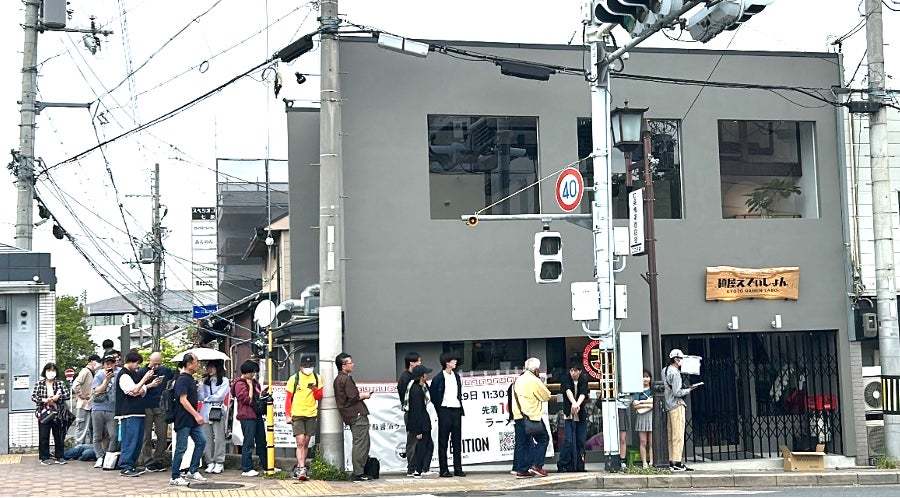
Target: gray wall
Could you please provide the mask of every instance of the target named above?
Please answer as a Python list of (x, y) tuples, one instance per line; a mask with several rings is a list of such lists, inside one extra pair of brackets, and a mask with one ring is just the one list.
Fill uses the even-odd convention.
[[(449, 340), (582, 336), (580, 325), (571, 321), (569, 283), (592, 279), (590, 232), (568, 223), (552, 224), (564, 236), (565, 273), (562, 285), (535, 285), (532, 270), (532, 241), (541, 224), (524, 222), (484, 223), (473, 229), (456, 220), (431, 220), (426, 119), (428, 114), (514, 115), (539, 117), (540, 175), (546, 175), (577, 159), (576, 119), (590, 116), (589, 88), (581, 77), (556, 75), (547, 83), (504, 77), (493, 64), (460, 61), (433, 52), (425, 60), (379, 49), (371, 42), (353, 41), (341, 44), (346, 212), (346, 287), (345, 348), (355, 355), (358, 378), (392, 379), (397, 369), (397, 344)], [(782, 314), (783, 331), (838, 330), (841, 353), (842, 400), (851, 400), (847, 352), (847, 319), (836, 115), (832, 106), (803, 108), (765, 91), (705, 88), (688, 114), (687, 110), (701, 88), (613, 79), (614, 106), (650, 107), (648, 117), (682, 119), (683, 219), (657, 221), (661, 327), (664, 334), (724, 333), (730, 316), (738, 314), (742, 331), (767, 331), (775, 314)], [(815, 121), (819, 213), (816, 219), (722, 220), (717, 133), (718, 119), (802, 120)], [(646, 49), (635, 52), (626, 64), (626, 72), (703, 80), (718, 63), (713, 80), (827, 88), (839, 83), (837, 59), (829, 55), (723, 53), (719, 51)], [(800, 301), (705, 302), (704, 268), (718, 265), (752, 267), (801, 266)], [(648, 331), (648, 290), (638, 274), (646, 269), (644, 258), (629, 258), (627, 271), (616, 279), (629, 285), (629, 317), (621, 329)], [(475, 50), (580, 67), (582, 51), (573, 47), (477, 46)], [(289, 113), (291, 153), (299, 156), (296, 146), (318, 150), (293, 113)], [(550, 181), (540, 188), (543, 212), (558, 212)], [(292, 154), (292, 209), (316, 209), (310, 199), (298, 199), (293, 177), (298, 168)], [(849, 403), (844, 406), (847, 452), (854, 447)], [(807, 107), (821, 103), (791, 95)]]
[(319, 115), (317, 109), (287, 107), (288, 128), (290, 136), (288, 143), (290, 214), (291, 252), (291, 298), (299, 299), (301, 291), (307, 286), (317, 283), (319, 279), (318, 256), (319, 244), (317, 227), (319, 223), (318, 215), (319, 183)]

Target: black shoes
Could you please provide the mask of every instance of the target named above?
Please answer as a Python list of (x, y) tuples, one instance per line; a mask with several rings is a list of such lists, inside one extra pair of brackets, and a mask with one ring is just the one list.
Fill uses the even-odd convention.
[(155, 462), (151, 462), (153, 463), (148, 464), (146, 468), (147, 471), (152, 472), (161, 472), (165, 471), (168, 467), (165, 465)]
[(353, 476), (352, 481), (355, 482), (361, 482), (370, 481), (371, 477), (367, 475), (364, 474), (360, 475)]
[(453, 473), (452, 475), (449, 471), (441, 471), (440, 473), (440, 477), (444, 478), (448, 478), (453, 477)]
[(457, 477), (466, 477), (466, 473), (461, 470), (456, 470), (453, 475)]

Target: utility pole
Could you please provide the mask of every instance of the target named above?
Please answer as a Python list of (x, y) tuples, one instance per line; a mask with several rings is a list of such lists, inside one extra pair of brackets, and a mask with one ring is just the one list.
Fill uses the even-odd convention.
[(20, 115), (20, 141), (17, 164), (15, 173), (17, 185), (17, 211), (14, 243), (18, 248), (32, 250), (34, 179), (35, 147), (34, 147), (36, 108), (35, 104), (37, 87), (37, 50), (40, 0), (24, 0), (25, 5), (24, 38), (22, 73), (22, 85)]
[(154, 175), (152, 193), (153, 210), (152, 233), (154, 253), (153, 286), (153, 314), (151, 318), (152, 328), (152, 351), (160, 351), (163, 295), (162, 270), (163, 255), (161, 219), (160, 214), (160, 166), (157, 162), (154, 166)]
[[(892, 223), (891, 199), (894, 194), (891, 185), (888, 154), (887, 108), (884, 104), (886, 97), (883, 42), (882, 9), (881, 0), (866, 0), (866, 20), (868, 72), (868, 99), (880, 104), (877, 111), (869, 115), (869, 127), (875, 247), (877, 313), (879, 323), (878, 332), (881, 369), (883, 378), (900, 376), (900, 334), (898, 328)], [(890, 414), (886, 411), (884, 418), (885, 448), (887, 458), (900, 458), (900, 415)]]
[(321, 53), (320, 138), (319, 234), (320, 238), (319, 263), (320, 268), (319, 355), (320, 372), (325, 388), (325, 396), (320, 402), (321, 424), (320, 433), (323, 456), (330, 463), (340, 468), (344, 468), (342, 421), (337, 410), (333, 383), (335, 375), (334, 359), (342, 350), (343, 318), (343, 221), (342, 178), (343, 173), (341, 107), (338, 40), (337, 30), (340, 24), (337, 0), (320, 0)]

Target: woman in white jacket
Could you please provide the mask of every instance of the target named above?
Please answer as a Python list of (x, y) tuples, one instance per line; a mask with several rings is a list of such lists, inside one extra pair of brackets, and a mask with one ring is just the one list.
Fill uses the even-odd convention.
[(207, 464), (206, 472), (213, 474), (222, 473), (224, 468), (226, 440), (225, 435), (228, 407), (230, 400), (230, 388), (229, 379), (224, 376), (224, 366), (222, 360), (213, 360), (206, 363), (206, 374), (199, 386), (198, 396), (202, 406), (200, 413), (206, 422), (202, 427), (206, 437), (207, 442), (204, 452), (204, 459)]

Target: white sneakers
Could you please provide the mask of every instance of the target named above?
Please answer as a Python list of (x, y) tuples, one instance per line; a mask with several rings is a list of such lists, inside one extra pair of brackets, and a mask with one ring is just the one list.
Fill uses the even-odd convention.
[(191, 483), (188, 480), (183, 477), (178, 477), (178, 478), (170, 480), (170, 485), (174, 486), (178, 486), (182, 487), (187, 486)]
[(259, 472), (251, 469), (251, 470), (244, 472), (240, 473), (242, 477), (255, 477), (259, 476)]
[(215, 467), (216, 469), (216, 465), (215, 463), (211, 463), (206, 467), (205, 471), (208, 473), (214, 473)]
[(102, 468), (103, 464), (103, 460), (102, 458), (98, 458), (96, 462), (93, 467), (93, 468), (97, 469), (98, 468)]
[(188, 473), (187, 472), (184, 476), (186, 479), (198, 482), (204, 482), (209, 480), (205, 477), (198, 471), (193, 473), (194, 474)]
[(212, 473), (216, 474), (220, 474), (223, 472), (224, 468), (224, 464), (220, 463), (216, 463)]

